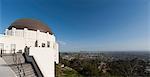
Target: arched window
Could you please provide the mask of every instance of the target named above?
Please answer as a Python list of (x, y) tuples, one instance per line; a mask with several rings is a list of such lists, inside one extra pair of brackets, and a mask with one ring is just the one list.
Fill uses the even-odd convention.
[(45, 43), (42, 43), (42, 47), (45, 47)]
[(51, 42), (47, 41), (47, 47), (50, 47), (50, 43)]
[(38, 41), (36, 39), (35, 43), (35, 47), (38, 47)]

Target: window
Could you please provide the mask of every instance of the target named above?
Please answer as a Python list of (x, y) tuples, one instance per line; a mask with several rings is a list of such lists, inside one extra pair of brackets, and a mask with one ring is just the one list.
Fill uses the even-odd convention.
[(35, 43), (35, 47), (38, 47), (38, 41), (36, 39)]
[(50, 43), (51, 42), (47, 41), (47, 47), (50, 47)]
[(42, 47), (45, 47), (45, 43), (42, 43)]

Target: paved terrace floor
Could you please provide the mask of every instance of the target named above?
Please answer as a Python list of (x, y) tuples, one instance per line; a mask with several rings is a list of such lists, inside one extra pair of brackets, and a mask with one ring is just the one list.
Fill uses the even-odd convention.
[(0, 58), (0, 77), (16, 77), (15, 74), (11, 69), (1, 57)]

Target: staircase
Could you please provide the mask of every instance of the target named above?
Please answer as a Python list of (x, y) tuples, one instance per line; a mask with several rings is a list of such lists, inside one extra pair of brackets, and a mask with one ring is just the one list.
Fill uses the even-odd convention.
[(33, 68), (31, 64), (30, 63), (26, 63), (25, 60), (25, 59), (22, 54), (23, 53), (16, 53), (14, 54), (5, 54), (4, 53), (3, 58), (5, 61), (11, 68), (16, 74), (17, 77), (37, 77), (36, 73), (35, 73)]

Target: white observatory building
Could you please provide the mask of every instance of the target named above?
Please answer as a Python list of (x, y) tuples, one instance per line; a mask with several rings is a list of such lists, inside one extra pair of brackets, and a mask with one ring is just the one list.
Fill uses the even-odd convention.
[[(31, 19), (19, 19), (15, 21), (5, 30), (4, 34), (0, 34), (0, 45), (1, 55), (10, 54), (19, 53), (17, 52), (25, 53), (26, 50), (28, 55), (28, 56), (32, 56), (34, 60), (35, 64), (31, 65), (34, 66), (36, 64), (38, 68), (42, 74), (41, 77), (55, 77), (55, 62), (58, 63), (59, 61), (59, 53), (58, 44), (57, 42), (54, 34), (48, 26), (41, 22), (37, 20)], [(35, 66), (35, 70), (37, 69)], [(39, 77), (41, 76), (36, 76)]]

